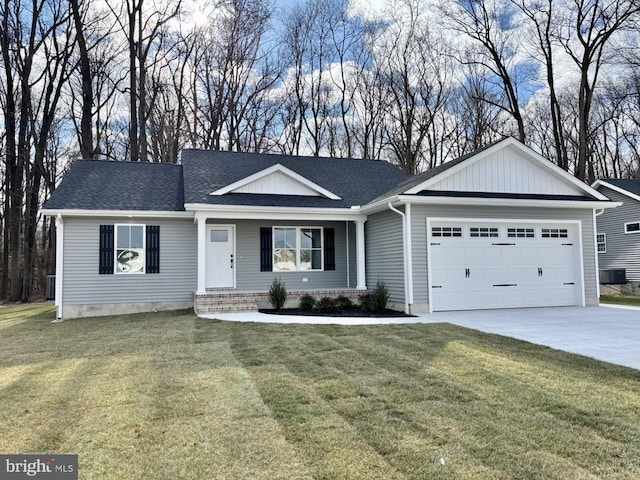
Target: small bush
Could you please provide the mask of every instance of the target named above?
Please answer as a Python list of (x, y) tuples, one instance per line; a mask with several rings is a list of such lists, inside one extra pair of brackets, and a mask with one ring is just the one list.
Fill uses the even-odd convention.
[(315, 305), (315, 309), (323, 313), (329, 313), (336, 312), (337, 308), (335, 299), (328, 297), (322, 297)]
[(386, 309), (390, 294), (386, 286), (382, 280), (378, 280), (374, 289), (372, 293), (372, 308), (374, 312), (380, 312)]
[(313, 296), (309, 295), (305, 295), (300, 298), (299, 308), (304, 311), (309, 311), (313, 310), (316, 304), (316, 300)]
[(285, 284), (281, 281), (280, 277), (273, 280), (268, 293), (270, 303), (275, 310), (280, 310), (284, 305), (286, 301), (287, 295)]
[(367, 293), (360, 294), (358, 298), (359, 300), (360, 308), (364, 311), (368, 312), (372, 312), (373, 310), (373, 298), (372, 294), (367, 292)]
[(339, 310), (348, 310), (352, 308), (354, 306), (352, 301), (347, 297), (343, 295), (336, 297), (335, 302), (336, 308)]

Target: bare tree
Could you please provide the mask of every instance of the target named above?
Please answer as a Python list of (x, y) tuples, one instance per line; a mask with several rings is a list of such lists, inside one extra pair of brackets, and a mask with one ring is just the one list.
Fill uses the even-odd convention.
[(636, 0), (615, 0), (611, 1), (593, 0), (573, 0), (571, 6), (562, 19), (562, 28), (559, 40), (566, 51), (579, 69), (580, 77), (578, 92), (578, 154), (575, 175), (579, 179), (589, 181), (594, 180), (589, 171), (592, 159), (592, 152), (590, 148), (590, 125), (593, 100), (601, 69), (608, 59), (610, 45), (616, 33), (630, 27), (630, 22), (640, 11), (640, 3)]

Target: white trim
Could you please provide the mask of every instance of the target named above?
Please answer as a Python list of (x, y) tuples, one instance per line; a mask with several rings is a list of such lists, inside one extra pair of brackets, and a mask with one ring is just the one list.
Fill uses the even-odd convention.
[(608, 188), (619, 193), (637, 201), (640, 201), (640, 196), (630, 192), (620, 187), (614, 185), (603, 180), (598, 180), (592, 184), (592, 188), (597, 188), (601, 186)]
[[(426, 217), (427, 268), (428, 274), (428, 295), (429, 313), (433, 313), (433, 298), (431, 262), (431, 249), (430, 240), (431, 224), (436, 223), (445, 222), (449, 223), (454, 222), (465, 224), (492, 223), (536, 224), (545, 225), (556, 224), (571, 225), (578, 228), (576, 233), (578, 237), (577, 243), (578, 249), (576, 254), (578, 262), (580, 287), (579, 296), (576, 300), (577, 305), (584, 307), (586, 304), (586, 286), (584, 274), (584, 257), (582, 235), (582, 220), (544, 219), (484, 218), (448, 217)], [(596, 282), (598, 281), (596, 273)]]
[(357, 277), (356, 290), (367, 290), (366, 281), (365, 248), (365, 219), (358, 219), (356, 222), (356, 243), (357, 265)]
[[(114, 269), (113, 273), (116, 275), (143, 275), (147, 273), (146, 270), (146, 224), (118, 223), (114, 224)], [(142, 271), (136, 272), (132, 272), (118, 271), (118, 228), (123, 226), (132, 227), (142, 227), (142, 246), (143, 264)]]
[(346, 282), (347, 288), (350, 288), (350, 259), (349, 236), (349, 222), (345, 220), (345, 228), (346, 262)]
[(585, 209), (602, 208), (613, 208), (621, 205), (621, 202), (601, 201), (555, 200), (533, 199), (497, 198), (469, 197), (431, 196), (419, 196), (399, 195), (398, 200), (403, 203), (426, 204), (470, 205), (481, 206), (501, 206), (551, 208), (581, 208)]
[[(596, 253), (601, 254), (607, 253), (607, 247), (606, 232), (597, 232), (597, 230), (595, 235), (596, 237)], [(601, 243), (605, 244), (604, 245), (604, 250), (600, 251), (597, 246)], [(598, 239), (599, 235), (604, 237), (604, 241), (599, 243)]]
[(184, 211), (161, 211), (139, 210), (95, 210), (73, 209), (41, 209), (40, 213), (47, 216), (58, 216), (56, 215), (71, 216), (102, 217), (123, 217), (134, 218), (138, 217), (155, 218), (193, 218), (193, 213)]
[(224, 195), (274, 173), (279, 172), (284, 174), (301, 183), (305, 186), (323, 196), (333, 200), (340, 200), (341, 198), (335, 194), (303, 176), (288, 168), (279, 163), (267, 168), (210, 193), (209, 195)]
[(607, 197), (588, 185), (580, 181), (570, 174), (548, 160), (536, 152), (512, 137), (509, 137), (474, 155), (454, 166), (435, 176), (430, 178), (419, 184), (407, 190), (404, 194), (416, 194), (425, 189), (485, 158), (500, 150), (509, 147), (516, 150), (530, 160), (539, 164), (539, 166), (548, 171), (556, 177), (597, 199), (604, 200), (608, 200)]
[(55, 292), (55, 296), (56, 316), (58, 320), (63, 320), (63, 283), (64, 261), (64, 222), (61, 214), (56, 216), (56, 269)]
[(408, 270), (408, 260), (409, 262), (407, 243), (407, 229), (406, 214), (392, 206), (391, 202), (389, 202), (388, 207), (391, 211), (401, 216), (402, 228), (402, 236), (403, 258), (404, 290), (404, 312), (410, 315)]
[(194, 212), (196, 218), (199, 216), (204, 216), (208, 218), (227, 219), (279, 220), (298, 220), (302, 219), (306, 221), (314, 220), (321, 221), (340, 221), (351, 220), (356, 221), (361, 220), (365, 221), (367, 217), (360, 210), (346, 209), (314, 208), (281, 207), (259, 206), (218, 205), (197, 204), (185, 204), (185, 208)]
[(408, 283), (409, 303), (411, 306), (414, 302), (413, 295), (414, 297), (413, 274), (413, 265), (412, 242), (412, 235), (411, 204), (407, 204), (405, 208), (407, 228), (407, 245), (408, 267)]
[[(275, 256), (276, 247), (275, 246), (275, 228), (284, 229), (296, 229), (296, 270), (276, 270), (274, 258), (272, 258), (272, 272), (284, 273), (286, 274), (290, 273), (311, 272), (324, 272), (325, 245), (324, 247), (324, 226), (291, 226), (275, 225), (271, 227), (272, 229), (272, 257)], [(315, 229), (320, 230), (320, 237), (321, 245), (320, 249), (321, 255), (321, 269), (312, 269), (304, 270), (300, 269), (300, 249), (304, 250), (301, 246), (301, 231), (304, 229)], [(312, 251), (317, 249), (311, 248)]]
[(640, 228), (640, 221), (636, 220), (637, 221), (625, 222), (624, 225), (624, 233), (625, 235), (630, 234), (636, 234), (640, 233), (640, 229), (639, 230), (629, 231), (627, 231), (627, 226), (630, 225), (634, 224), (638, 224)]
[(206, 295), (206, 217), (196, 216), (197, 226), (197, 250), (198, 254), (197, 269), (197, 289), (196, 294), (201, 295)]
[[(599, 277), (599, 257), (597, 237), (598, 233), (597, 232), (597, 213), (595, 209), (594, 209), (592, 218), (594, 234), (595, 234), (594, 243), (595, 256), (594, 254), (595, 262), (595, 278), (597, 297), (599, 301), (601, 295), (601, 291)], [(606, 254), (606, 233), (605, 235), (605, 252)]]
[(236, 247), (237, 243), (236, 236), (236, 224), (206, 224), (206, 218), (205, 220), (204, 237), (205, 255), (201, 261), (199, 256), (198, 264), (202, 263), (204, 264), (205, 278), (205, 282), (204, 280), (205, 288), (204, 290), (206, 294), (206, 258), (207, 232), (211, 232), (211, 229), (220, 227), (225, 228), (229, 228), (232, 230), (233, 242), (232, 248), (233, 254), (233, 278), (231, 287), (222, 287), (225, 288), (230, 288), (235, 290), (237, 285), (236, 279), (237, 263), (237, 256)]

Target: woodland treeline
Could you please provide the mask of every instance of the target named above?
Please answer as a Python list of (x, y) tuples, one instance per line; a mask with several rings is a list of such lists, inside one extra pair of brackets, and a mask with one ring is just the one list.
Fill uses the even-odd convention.
[(390, 0), (384, 8), (369, 12), (346, 0), (188, 0), (0, 0), (0, 83), (1, 223), (0, 298), (22, 302), (42, 293), (45, 275), (54, 272), (55, 224), (37, 212), (71, 163), (78, 158), (149, 162), (177, 162), (182, 147), (378, 159), (390, 161), (413, 174), (472, 151), (507, 134), (514, 136), (587, 183), (598, 177), (638, 177), (640, 173), (640, 3), (636, 0)]

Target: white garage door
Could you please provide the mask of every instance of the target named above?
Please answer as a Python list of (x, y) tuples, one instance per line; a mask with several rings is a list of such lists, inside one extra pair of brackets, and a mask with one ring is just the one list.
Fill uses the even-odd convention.
[(578, 231), (576, 225), (568, 224), (488, 223), (432, 222), (428, 225), (429, 231), (431, 303), (434, 311), (550, 306), (567, 306), (579, 304), (579, 293), (581, 288)]

